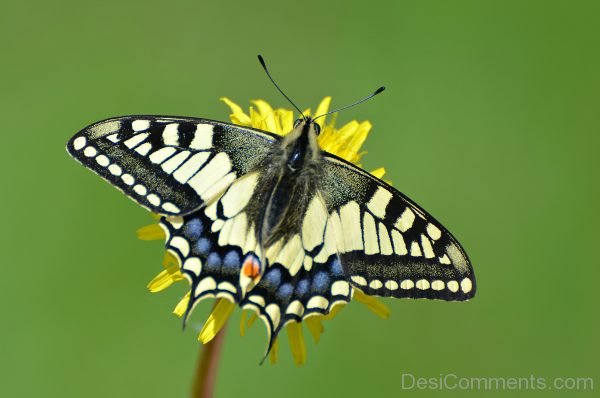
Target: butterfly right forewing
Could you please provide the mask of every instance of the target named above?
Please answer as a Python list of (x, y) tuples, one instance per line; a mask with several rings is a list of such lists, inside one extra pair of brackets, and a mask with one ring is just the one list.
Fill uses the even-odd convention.
[(335, 238), (325, 243), (330, 247), (329, 251), (336, 250), (349, 280), (353, 285), (369, 295), (415, 298), (424, 298), (460, 301), (473, 297), (476, 289), (472, 266), (463, 248), (447, 229), (415, 203), (394, 188), (346, 161), (330, 155), (326, 157), (323, 173), (323, 185), (324, 195), (327, 199), (329, 212), (328, 227)]

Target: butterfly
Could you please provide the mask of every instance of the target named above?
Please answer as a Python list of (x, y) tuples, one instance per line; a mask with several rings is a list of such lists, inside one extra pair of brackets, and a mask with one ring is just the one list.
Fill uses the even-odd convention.
[(289, 322), (299, 322), (310, 316), (330, 313), (335, 306), (350, 302), (355, 289), (374, 296), (462, 301), (474, 296), (476, 288), (472, 266), (464, 250), (450, 232), (418, 205), (393, 187), (345, 160), (320, 149), (317, 140), (321, 127), (310, 116), (297, 119), (290, 133), (282, 136), (255, 129), (202, 118), (142, 115), (112, 118), (95, 123), (78, 132), (66, 145), (70, 155), (146, 209), (161, 216), (160, 225), (166, 235), (166, 249), (178, 260), (181, 271), (191, 284), (191, 295), (185, 318), (201, 300), (211, 297), (226, 298), (244, 308), (256, 311), (266, 324), (268, 335), (267, 354), (280, 330)]

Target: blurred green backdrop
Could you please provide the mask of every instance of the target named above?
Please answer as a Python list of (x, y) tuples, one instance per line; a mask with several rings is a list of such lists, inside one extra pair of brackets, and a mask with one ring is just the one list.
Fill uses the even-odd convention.
[[(228, 109), (217, 99), (224, 95), (246, 106), (250, 99), (263, 98), (278, 106), (287, 106), (266, 78), (255, 57), (264, 54), (277, 80), (300, 105), (314, 107), (324, 95), (334, 95), (334, 105), (346, 104), (385, 83), (389, 90), (376, 99), (340, 115), (339, 122), (369, 119), (375, 126), (366, 146), (365, 169), (385, 166), (393, 183), (447, 225), (465, 246), (474, 264), (479, 286), (478, 297), (467, 303), (385, 300), (393, 312), (388, 322), (378, 319), (357, 302), (347, 307), (328, 327), (318, 346), (308, 341), (308, 364), (295, 368), (283, 338), (279, 365), (258, 367), (266, 339), (262, 324), (240, 339), (237, 329), (238, 311), (228, 332), (216, 392), (218, 397), (247, 396), (439, 396), (439, 390), (402, 390), (402, 373), (428, 378), (450, 373), (463, 377), (593, 377), (596, 391), (578, 392), (588, 397), (600, 389), (598, 293), (600, 266), (598, 252), (599, 198), (599, 8), (597, 1), (305, 1), (294, 3), (275, 1), (220, 2), (196, 1), (2, 1), (0, 6), (2, 143), (0, 147), (3, 221), (1, 241), (3, 257), (0, 395), (7, 397), (186, 397), (199, 346), (195, 335), (211, 305), (203, 302), (185, 334), (171, 310), (186, 288), (183, 283), (157, 296), (146, 292), (145, 284), (161, 269), (162, 244), (136, 241), (134, 229), (151, 222), (149, 214), (69, 158), (63, 148), (68, 138), (87, 124), (111, 116), (127, 114), (175, 114), (228, 120)], [(510, 395), (576, 395), (575, 391), (520, 391)], [(443, 391), (444, 396), (482, 396), (484, 391)]]

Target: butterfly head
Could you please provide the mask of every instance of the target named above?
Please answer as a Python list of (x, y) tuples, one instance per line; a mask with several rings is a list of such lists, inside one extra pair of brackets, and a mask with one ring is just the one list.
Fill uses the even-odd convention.
[(316, 120), (309, 117), (304, 117), (306, 118), (301, 118), (297, 119), (294, 123), (294, 130), (298, 130), (303, 133), (308, 135), (311, 133), (317, 136), (321, 133), (321, 128), (319, 124), (314, 121)]
[(295, 120), (294, 127), (290, 133), (286, 135), (282, 143), (284, 150), (284, 155), (287, 164), (290, 170), (300, 170), (306, 163), (316, 159), (320, 156), (320, 149), (317, 141), (317, 137), (320, 133), (320, 126), (311, 117), (306, 117)]

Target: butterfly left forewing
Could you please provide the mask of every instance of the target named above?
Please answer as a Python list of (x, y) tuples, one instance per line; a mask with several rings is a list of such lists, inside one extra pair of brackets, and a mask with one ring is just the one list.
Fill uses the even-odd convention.
[(453, 236), (436, 220), (412, 201), (392, 187), (349, 163), (333, 156), (327, 156), (323, 172), (323, 188), (329, 211), (328, 225), (332, 229), (331, 234), (335, 236), (335, 246), (347, 276), (354, 286), (371, 295), (416, 298), (442, 299), (452, 301), (470, 299), (475, 293), (475, 280), (471, 264), (464, 250)]
[(104, 120), (87, 127), (74, 136), (67, 145), (67, 150), (78, 161), (105, 179), (139, 204), (153, 212), (172, 216), (186, 214), (196, 209), (225, 189), (236, 179), (255, 167), (265, 158), (277, 138), (265, 132), (205, 119), (158, 116), (128, 116)]

